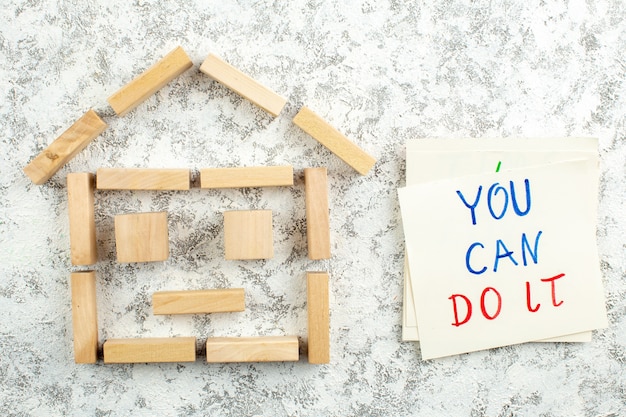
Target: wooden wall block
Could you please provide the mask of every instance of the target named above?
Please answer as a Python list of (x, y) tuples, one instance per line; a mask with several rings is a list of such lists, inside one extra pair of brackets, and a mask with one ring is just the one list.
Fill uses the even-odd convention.
[(286, 103), (286, 99), (266, 87), (234, 67), (210, 53), (201, 66), (200, 71), (226, 86), (230, 89), (257, 105), (275, 117), (281, 112)]
[(225, 258), (229, 260), (239, 260), (268, 259), (274, 257), (273, 244), (272, 210), (244, 210), (242, 211), (228, 211), (224, 213), (224, 228)]
[(139, 213), (120, 215), (115, 216), (115, 235), (116, 241), (117, 261), (121, 263), (163, 261), (167, 260), (169, 256), (169, 245), (167, 216), (167, 212), (153, 212), (149, 213)]
[(318, 364), (330, 363), (330, 339), (329, 316), (329, 280), (328, 273), (324, 272), (307, 272), (307, 301), (308, 323), (308, 359), (309, 363)]
[(190, 169), (152, 169), (130, 168), (101, 168), (97, 170), (97, 188), (105, 190), (190, 190)]
[(193, 64), (184, 50), (179, 46), (172, 51), (159, 61), (107, 99), (113, 109), (119, 116), (123, 116), (140, 104), (153, 94), (164, 86), (173, 79), (189, 69)]
[(105, 363), (151, 363), (174, 362), (194, 362), (196, 359), (196, 337), (174, 337), (172, 338), (142, 338), (120, 339), (110, 339), (106, 341), (103, 346)]
[(261, 362), (284, 361), (299, 361), (299, 345), (297, 336), (268, 336), (266, 337), (245, 337), (241, 338), (231, 337), (225, 337), (207, 338), (206, 351), (207, 362), (211, 363), (232, 362)]
[(307, 107), (303, 107), (292, 121), (303, 130), (323, 145), (362, 175), (365, 175), (372, 168), (376, 161), (373, 157), (368, 154), (316, 114)]
[(293, 186), (293, 166), (263, 166), (261, 167), (244, 167), (222, 168), (206, 168), (200, 170), (201, 180), (201, 188), (232, 188), (255, 187), (286, 186)]
[(245, 310), (244, 288), (233, 288), (231, 289), (193, 290), (189, 291), (164, 291), (154, 293), (152, 298), (153, 308), (153, 314), (158, 315), (212, 313), (223, 312), (236, 312)]
[(94, 271), (72, 272), (71, 277), (72, 316), (74, 343), (74, 354), (76, 363), (96, 363), (97, 359), (98, 343), (98, 333), (96, 299), (96, 279)]
[(305, 190), (306, 212), (307, 231), (308, 257), (313, 260), (326, 259), (331, 258), (330, 239), (329, 206), (328, 199), (327, 168), (305, 168), (304, 172), (305, 176)]
[(90, 173), (69, 173), (67, 177), (68, 204), (70, 237), (70, 247), (71, 261), (73, 265), (90, 265), (97, 262), (97, 248), (96, 237), (94, 197), (94, 176)]
[(40, 185), (44, 183), (50, 178), (62, 167), (78, 153), (82, 150), (95, 138), (99, 135), (107, 128), (107, 124), (101, 119), (95, 111), (89, 110), (36, 157), (24, 168), (24, 172), (35, 184)]

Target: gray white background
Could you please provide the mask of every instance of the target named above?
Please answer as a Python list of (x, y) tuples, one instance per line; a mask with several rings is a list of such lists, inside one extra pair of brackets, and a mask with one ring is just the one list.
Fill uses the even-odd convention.
[[(626, 6), (622, 0), (394, 1), (204, 1), (148, 2), (4, 0), (0, 13), (0, 190), (0, 414), (22, 416), (87, 415), (374, 416), (435, 415), (626, 416), (625, 164), (626, 160)], [(418, 343), (400, 343), (403, 243), (396, 188), (404, 185), (405, 140), (423, 137), (513, 137), (598, 136), (601, 160), (598, 241), (610, 325), (587, 344), (529, 344), (422, 362)], [(206, 365), (199, 356), (197, 363), (154, 365), (74, 365), (69, 285), (70, 262), (65, 177), (69, 171), (94, 171), (99, 167), (203, 167), (293, 164), (297, 174), (294, 188), (150, 193), (97, 192), (96, 203), (100, 263), (96, 266), (100, 341), (113, 337), (197, 335), (199, 344), (208, 336), (297, 335), (306, 338), (305, 270), (328, 270), (331, 274), (331, 365), (309, 366), (305, 357), (298, 363)], [(114, 214), (158, 210), (168, 210), (171, 258), (164, 263), (130, 265), (115, 263)], [(21, 170), (41, 150), (91, 107), (103, 112), (110, 128), (43, 186), (34, 186)], [(276, 257), (264, 262), (223, 261), (222, 211), (248, 208), (273, 209)], [(184, 46), (195, 66), (123, 119), (108, 111), (105, 98), (178, 45)], [(246, 287), (246, 313), (157, 318), (151, 314), (150, 295), (157, 290), (226, 287)], [(302, 169), (309, 166), (329, 167), (333, 259), (320, 262), (307, 261)], [(198, 68), (208, 53), (215, 53), (289, 99), (288, 107), (275, 119), (200, 73)], [(369, 175), (362, 177), (290, 123), (302, 104), (308, 105), (379, 160)]]

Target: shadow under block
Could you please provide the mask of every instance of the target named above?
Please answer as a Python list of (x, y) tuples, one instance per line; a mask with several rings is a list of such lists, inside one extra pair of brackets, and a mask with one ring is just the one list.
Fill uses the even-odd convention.
[(287, 100), (261, 84), (255, 80), (213, 54), (209, 54), (201, 66), (200, 71), (242, 96), (263, 109), (275, 117), (279, 114), (285, 105)]
[(211, 363), (234, 362), (262, 362), (285, 361), (299, 361), (299, 345), (297, 336), (266, 336), (264, 337), (224, 337), (208, 338), (206, 344), (206, 352), (207, 362)]
[(96, 176), (97, 184), (97, 188), (104, 190), (190, 190), (190, 169), (153, 169), (131, 168), (99, 168)]
[(162, 261), (168, 260), (169, 254), (169, 242), (167, 218), (167, 212), (152, 212), (148, 213), (139, 213), (119, 215), (115, 216), (115, 237), (116, 243), (117, 261), (121, 263)]
[(273, 243), (272, 210), (244, 210), (242, 211), (228, 211), (224, 213), (224, 235), (225, 257), (228, 260), (244, 260), (267, 259), (274, 257)]
[(329, 316), (329, 278), (327, 272), (307, 272), (307, 301), (308, 323), (308, 359), (309, 363), (318, 364), (330, 363), (330, 339)]
[(307, 235), (308, 257), (313, 260), (327, 259), (331, 258), (330, 239), (329, 205), (328, 200), (327, 172), (326, 168), (304, 168), (305, 182), (305, 192)]
[(244, 167), (222, 168), (206, 168), (200, 170), (201, 180), (201, 188), (206, 188), (210, 189), (219, 188), (269, 187), (272, 186), (292, 186), (294, 182), (292, 166), (263, 166), (261, 167)]
[(155, 292), (152, 298), (153, 310), (153, 314), (158, 315), (185, 314), (215, 313), (224, 312), (239, 312), (245, 310), (245, 296), (243, 288), (234, 288), (230, 289), (193, 290), (189, 291), (171, 291)]
[(83, 271), (71, 273), (72, 318), (74, 345), (74, 354), (76, 363), (96, 363), (97, 359), (98, 341), (97, 313), (96, 302), (96, 279), (94, 271)]
[(94, 199), (94, 176), (90, 173), (68, 173), (67, 178), (68, 208), (69, 215), (70, 245), (71, 263), (74, 265), (91, 265), (97, 263), (97, 252)]
[(103, 344), (104, 358), (104, 363), (152, 363), (175, 362), (194, 362), (196, 359), (196, 337), (175, 337), (171, 338), (141, 338), (119, 339), (109, 339)]
[(107, 124), (101, 119), (95, 111), (89, 110), (28, 164), (24, 169), (25, 174), (31, 179), (33, 183), (40, 185), (44, 183), (50, 178), (62, 167), (78, 153), (82, 150), (95, 138), (99, 135), (107, 128)]
[(368, 154), (316, 114), (307, 107), (303, 107), (293, 119), (293, 123), (326, 147), (332, 152), (362, 175), (365, 175), (372, 168), (376, 161), (373, 157)]
[(192, 67), (193, 63), (183, 49), (179, 46), (172, 51), (159, 61), (108, 98), (108, 102), (118, 116), (123, 116), (132, 110), (173, 79)]

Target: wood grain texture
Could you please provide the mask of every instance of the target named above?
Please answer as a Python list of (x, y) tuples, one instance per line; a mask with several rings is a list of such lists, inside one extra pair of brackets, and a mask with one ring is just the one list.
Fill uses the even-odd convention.
[(304, 172), (305, 178), (305, 194), (307, 235), (308, 257), (313, 260), (327, 259), (331, 258), (330, 233), (329, 208), (328, 195), (327, 168), (305, 168)]
[(201, 66), (199, 70), (219, 82), (263, 109), (275, 117), (279, 114), (285, 105), (287, 100), (283, 97), (279, 95), (213, 54), (209, 54)]
[(307, 272), (307, 302), (308, 324), (308, 359), (309, 363), (318, 364), (325, 364), (330, 362), (330, 334), (329, 311), (329, 277), (327, 272)]
[(222, 312), (237, 312), (245, 310), (245, 296), (243, 288), (230, 288), (227, 289), (193, 290), (187, 291), (169, 291), (155, 292), (152, 297), (153, 310), (153, 314), (157, 315), (215, 313)]
[(154, 169), (132, 168), (101, 168), (97, 170), (97, 188), (104, 190), (190, 190), (190, 169)]
[(69, 216), (70, 248), (71, 263), (74, 265), (91, 265), (97, 263), (97, 251), (94, 198), (94, 176), (90, 173), (69, 173), (67, 177), (68, 209)]
[(207, 362), (211, 363), (232, 362), (262, 362), (285, 361), (299, 361), (299, 345), (297, 336), (266, 336), (264, 337), (244, 337), (240, 338), (222, 337), (208, 338), (206, 344), (206, 352)]
[(119, 263), (166, 261), (169, 256), (169, 240), (167, 218), (167, 212), (153, 212), (149, 213), (139, 213), (120, 215), (115, 216), (115, 232), (117, 259)]
[(35, 184), (40, 185), (44, 183), (49, 179), (61, 168), (78, 153), (84, 149), (91, 141), (99, 135), (107, 128), (107, 124), (101, 119), (95, 111), (89, 110), (79, 119), (56, 139), (24, 168), (24, 172)]
[(71, 278), (72, 316), (74, 355), (76, 363), (96, 363), (97, 359), (98, 343), (97, 307), (96, 300), (96, 276), (94, 271), (83, 271), (71, 273)]
[(232, 188), (255, 187), (286, 186), (292, 186), (294, 181), (293, 178), (293, 166), (263, 166), (261, 167), (244, 167), (222, 168), (205, 168), (200, 170), (201, 180), (201, 188)]
[(376, 160), (351, 141), (319, 116), (307, 107), (303, 107), (293, 119), (293, 123), (295, 124), (323, 145), (362, 175), (366, 175), (374, 165)]
[(240, 211), (228, 211), (224, 213), (224, 235), (225, 257), (228, 260), (243, 260), (268, 259), (274, 257), (273, 240), (272, 215), (272, 210), (244, 210)]
[(194, 362), (196, 359), (196, 337), (173, 337), (171, 338), (144, 338), (112, 339), (106, 340), (103, 346), (105, 363), (152, 363), (175, 362)]
[(183, 49), (179, 46), (169, 53), (163, 58), (108, 98), (108, 102), (118, 116), (123, 116), (132, 110), (173, 79), (192, 67), (193, 63)]

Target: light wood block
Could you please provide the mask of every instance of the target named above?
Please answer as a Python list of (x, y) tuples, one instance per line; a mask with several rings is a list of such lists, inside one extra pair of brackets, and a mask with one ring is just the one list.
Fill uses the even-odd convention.
[(241, 260), (268, 259), (274, 257), (273, 243), (272, 210), (244, 210), (242, 211), (228, 211), (224, 213), (224, 228), (225, 258), (228, 260)]
[(24, 168), (24, 172), (35, 184), (40, 185), (44, 183), (77, 154), (81, 151), (95, 138), (99, 135), (107, 128), (107, 124), (99, 117), (95, 111), (89, 110), (36, 157)]
[(169, 255), (169, 245), (167, 216), (167, 212), (153, 212), (149, 213), (139, 213), (120, 215), (115, 216), (115, 235), (116, 241), (117, 261), (121, 263), (164, 261), (168, 259)]
[(267, 187), (276, 186), (292, 186), (294, 181), (293, 178), (293, 166), (263, 166), (261, 167), (244, 167), (222, 168), (206, 168), (200, 170), (201, 180), (201, 188), (206, 188), (210, 189), (219, 188)]
[(97, 170), (97, 188), (104, 190), (190, 190), (190, 169), (152, 169), (130, 168), (101, 168)]
[(241, 338), (231, 337), (224, 337), (208, 338), (206, 344), (206, 352), (207, 362), (211, 363), (232, 362), (262, 362), (285, 361), (299, 361), (299, 345), (297, 336), (267, 336), (265, 337), (245, 337)]
[(94, 195), (94, 176), (90, 173), (69, 173), (67, 177), (68, 207), (69, 217), (70, 241), (70, 247), (71, 261), (73, 265), (91, 265), (97, 263), (97, 248), (96, 237)]
[(303, 130), (323, 145), (362, 175), (366, 175), (376, 162), (376, 160), (368, 154), (307, 107), (303, 107), (292, 121)]
[(97, 363), (98, 339), (97, 311), (96, 302), (96, 277), (94, 271), (83, 271), (71, 273), (72, 318), (74, 342), (74, 355), (76, 363)]
[(330, 339), (329, 316), (329, 278), (327, 272), (307, 272), (307, 301), (308, 323), (308, 362), (314, 364), (324, 364), (330, 362)]
[(308, 258), (314, 260), (327, 259), (331, 258), (330, 239), (329, 204), (328, 199), (327, 168), (305, 168), (304, 172), (305, 178), (305, 193), (307, 232)]
[(233, 91), (247, 99), (263, 109), (275, 117), (279, 114), (285, 105), (287, 100), (283, 97), (279, 95), (213, 54), (209, 54), (201, 66), (200, 71), (217, 81), (223, 84)]
[(108, 102), (118, 116), (123, 116), (132, 110), (173, 79), (192, 67), (193, 63), (180, 45), (155, 64), (108, 98)]
[(193, 290), (189, 291), (164, 291), (154, 293), (152, 298), (153, 312), (156, 315), (189, 314), (228, 312), (237, 312), (245, 310), (245, 297), (243, 288), (234, 288), (230, 289)]
[(194, 362), (196, 359), (196, 337), (174, 337), (172, 338), (141, 338), (119, 339), (110, 339), (106, 341), (103, 346), (105, 363), (152, 363), (175, 362)]

